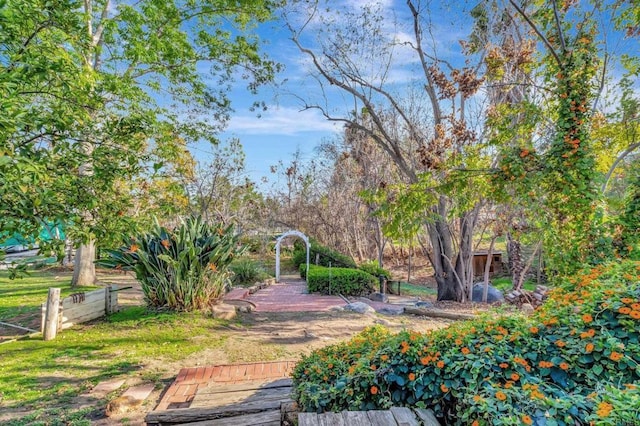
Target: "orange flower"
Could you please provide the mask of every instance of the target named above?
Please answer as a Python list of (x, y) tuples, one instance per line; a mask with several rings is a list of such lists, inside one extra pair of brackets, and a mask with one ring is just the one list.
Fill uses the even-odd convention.
[(474, 403), (475, 401), (476, 403), (481, 401), (482, 399), (482, 397), (478, 395), (474, 395), (473, 399)]
[(480, 425), (478, 421), (479, 420), (474, 420), (471, 425), (472, 426), (478, 426)]
[(633, 303), (631, 306), (631, 307), (633, 310), (637, 310), (640, 311), (640, 303)]
[(550, 368), (554, 366), (554, 364), (553, 362), (545, 361), (540, 361), (539, 363), (539, 367), (542, 368)]
[(507, 397), (506, 394), (501, 391), (498, 391), (495, 396), (498, 400), (502, 401), (506, 400)]
[(422, 365), (426, 365), (428, 364), (430, 360), (429, 357), (424, 357), (420, 359), (420, 361)]
[(633, 310), (630, 312), (630, 316), (634, 319), (640, 319), (640, 310)]
[(409, 373), (408, 377), (410, 381), (414, 381), (416, 377), (414, 373)]
[(441, 384), (440, 388), (443, 393), (447, 393), (449, 390), (449, 389), (445, 384)]
[(531, 399), (544, 399), (544, 394), (537, 390), (533, 390), (530, 395)]
[(563, 362), (559, 364), (559, 366), (562, 370), (566, 370), (565, 371), (569, 369), (569, 367), (570, 367), (568, 363), (564, 362)]
[(378, 387), (376, 386), (371, 386), (370, 391), (371, 394), (376, 395), (378, 392)]
[(499, 366), (500, 368), (504, 369), (508, 368), (508, 364), (506, 363), (500, 363)]
[(461, 350), (461, 351), (464, 355), (468, 355), (470, 352), (470, 351), (467, 347), (463, 347)]
[(625, 306), (626, 307), (620, 307), (618, 310), (619, 313), (626, 314), (630, 314), (631, 310), (630, 308)]
[(445, 364), (444, 361), (440, 360), (441, 361), (438, 361), (436, 365), (437, 365), (438, 368), (443, 368)]
[(593, 317), (589, 314), (584, 314), (582, 317), (583, 322), (588, 323), (592, 322), (593, 321)]
[(527, 149), (523, 149), (520, 153), (520, 157), (523, 158), (529, 155), (530, 151)]
[(602, 402), (598, 404), (598, 408), (596, 412), (600, 417), (606, 417), (609, 415), (613, 408), (613, 406), (609, 403), (602, 401), (604, 402)]
[(585, 347), (585, 351), (588, 353), (591, 353), (593, 351), (594, 347), (595, 346), (591, 343), (587, 343)]
[(510, 376), (513, 381), (518, 381), (520, 377), (517, 373), (512, 373), (511, 376)]
[(566, 343), (565, 342), (561, 340), (557, 340), (555, 343), (555, 345), (561, 348), (566, 346)]
[(523, 423), (526, 425), (532, 425), (533, 423), (533, 421), (531, 417), (527, 415), (523, 415), (521, 418)]
[(382, 361), (387, 361), (389, 359), (388, 355), (384, 354), (386, 355), (382, 355), (381, 358)]
[(617, 361), (621, 360), (624, 356), (623, 354), (614, 351), (610, 354), (609, 358), (612, 360), (617, 362)]
[(621, 301), (626, 304), (630, 304), (634, 303), (634, 299), (628, 298), (622, 298)]
[(538, 327), (531, 327), (530, 330), (531, 333), (536, 334), (540, 331), (539, 330)]
[(139, 246), (135, 244), (133, 244), (129, 247), (129, 251), (132, 253), (134, 253), (138, 251), (139, 250)]
[(377, 366), (376, 365), (372, 365), (371, 364), (370, 369), (374, 371), (377, 370)]
[(217, 271), (217, 268), (215, 264), (214, 263), (210, 263), (208, 266), (208, 270), (209, 269), (214, 272)]
[(455, 344), (459, 346), (460, 345), (462, 344), (462, 340), (460, 339), (456, 339), (454, 342)]
[(166, 249), (168, 249), (170, 246), (170, 244), (168, 240), (164, 239), (161, 241), (161, 245)]

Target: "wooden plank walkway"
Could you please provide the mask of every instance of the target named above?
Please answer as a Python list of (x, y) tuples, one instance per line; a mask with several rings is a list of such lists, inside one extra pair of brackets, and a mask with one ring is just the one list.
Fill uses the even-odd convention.
[(291, 398), (292, 382), (289, 378), (267, 381), (249, 382), (223, 385), (218, 383), (198, 389), (188, 408), (158, 410), (150, 412), (145, 419), (148, 425), (174, 425), (179, 424), (216, 426), (217, 425), (249, 426), (258, 425), (280, 426), (284, 410), (293, 403)]
[(392, 426), (396, 425), (401, 426), (440, 426), (440, 424), (431, 410), (417, 409), (412, 409), (404, 407), (392, 407), (388, 410), (360, 411), (344, 411), (340, 413), (324, 413), (320, 414), (312, 413), (298, 413), (298, 426)]

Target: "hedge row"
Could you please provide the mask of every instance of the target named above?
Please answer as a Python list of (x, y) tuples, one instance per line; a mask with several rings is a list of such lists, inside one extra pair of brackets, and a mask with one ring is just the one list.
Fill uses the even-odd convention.
[[(317, 265), (328, 267), (357, 268), (355, 261), (350, 257), (328, 247), (322, 245), (311, 238), (310, 245), (310, 263), (316, 264), (316, 260), (318, 260)], [(306, 245), (302, 242), (297, 240), (294, 244), (293, 260), (296, 267), (302, 264), (306, 264)]]
[(615, 425), (638, 424), (640, 411), (640, 262), (626, 262), (618, 265), (601, 266), (584, 272), (559, 284), (546, 304), (529, 317), (516, 315), (463, 322), (428, 334), (405, 332), (394, 335), (380, 327), (370, 329), (349, 342), (330, 346), (313, 352), (298, 364), (293, 375), (296, 399), (304, 411), (327, 411), (384, 409), (396, 405), (433, 408), (439, 418), (447, 424), (464, 425), (571, 425), (582, 424)]
[(377, 278), (363, 271), (357, 269), (343, 268), (328, 268), (314, 265), (310, 265), (308, 278), (304, 276), (306, 271), (306, 264), (301, 264), (299, 268), (302, 277), (306, 278), (309, 292), (319, 292), (325, 294), (341, 294), (345, 296), (357, 296), (369, 294), (373, 291), (378, 280)]
[(358, 268), (376, 277), (382, 276), (387, 280), (391, 280), (392, 277), (390, 272), (384, 268), (380, 267), (377, 261), (369, 261), (360, 265)]

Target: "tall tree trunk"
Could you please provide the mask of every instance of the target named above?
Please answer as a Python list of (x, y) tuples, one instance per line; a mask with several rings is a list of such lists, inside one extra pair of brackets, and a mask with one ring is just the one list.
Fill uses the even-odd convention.
[(464, 297), (464, 292), (462, 287), (462, 283), (458, 277), (453, 262), (457, 262), (457, 257), (453, 247), (451, 231), (446, 221), (447, 213), (447, 201), (442, 195), (436, 208), (438, 217), (433, 224), (428, 225), (429, 236), (433, 251), (432, 262), (433, 260), (434, 273), (437, 284), (437, 300), (445, 300), (462, 301)]
[(471, 299), (473, 283), (473, 235), (479, 211), (479, 205), (472, 210), (463, 214), (460, 220), (460, 236), (459, 251), (456, 263), (456, 274), (460, 281), (460, 285), (463, 290), (463, 301), (467, 299)]
[(510, 233), (507, 233), (507, 244), (508, 266), (512, 277), (512, 281), (514, 289), (521, 280), (521, 276), (524, 270), (524, 264), (522, 259), (521, 244), (518, 240), (513, 239)]
[(74, 287), (77, 286), (91, 285), (95, 284), (96, 278), (95, 266), (94, 262), (96, 253), (95, 248), (95, 240), (90, 240), (85, 244), (81, 244), (76, 251), (73, 276), (71, 285)]
[(489, 278), (491, 266), (493, 262), (493, 250), (495, 241), (498, 235), (494, 234), (491, 239), (490, 245), (488, 250), (487, 257), (484, 270), (484, 283), (482, 300), (483, 304), (487, 302), (488, 294), (489, 282)]

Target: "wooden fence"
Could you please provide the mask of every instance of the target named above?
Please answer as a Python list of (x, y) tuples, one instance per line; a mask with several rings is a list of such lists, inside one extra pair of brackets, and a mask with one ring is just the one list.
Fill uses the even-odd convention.
[(50, 289), (47, 303), (42, 304), (42, 313), (41, 330), (46, 341), (55, 338), (57, 332), (73, 326), (73, 325), (93, 320), (118, 311), (118, 302), (117, 291), (122, 289), (112, 285), (104, 288), (82, 293), (77, 293), (69, 296), (61, 300), (59, 299), (60, 289), (54, 288)]

